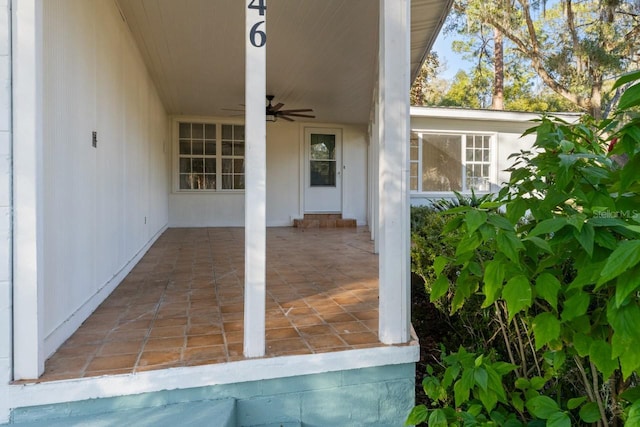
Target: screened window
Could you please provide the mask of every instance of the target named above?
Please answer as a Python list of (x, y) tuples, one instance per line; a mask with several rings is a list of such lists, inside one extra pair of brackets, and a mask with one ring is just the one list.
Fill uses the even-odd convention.
[(492, 135), (486, 134), (464, 134), (446, 133), (412, 132), (410, 140), (410, 190), (416, 192), (446, 192), (455, 191), (464, 192), (469, 191), (488, 192), (491, 188), (492, 175), (494, 168), (491, 163), (492, 155)]
[(238, 125), (207, 123), (178, 122), (178, 190), (244, 190), (244, 126)]

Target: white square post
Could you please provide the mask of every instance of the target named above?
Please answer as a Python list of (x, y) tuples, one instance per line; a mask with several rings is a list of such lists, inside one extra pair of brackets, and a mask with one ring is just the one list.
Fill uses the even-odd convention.
[(43, 243), (43, 120), (42, 101), (43, 69), (42, 45), (43, 41), (42, 26), (43, 0), (14, 0), (12, 4), (13, 14), (13, 141), (13, 181), (14, 213), (13, 239), (14, 245), (13, 261), (14, 345), (14, 379), (35, 379), (44, 371), (44, 349)]
[(266, 0), (246, 0), (246, 64), (245, 101), (246, 109), (245, 128), (246, 143), (245, 156), (245, 280), (244, 303), (244, 357), (263, 357), (265, 353), (266, 266), (266, 113)]
[(409, 120), (410, 58), (410, 0), (380, 0), (379, 85), (379, 190), (379, 339), (386, 344), (408, 343), (410, 336), (410, 264), (409, 195), (408, 191), (409, 163), (408, 152)]

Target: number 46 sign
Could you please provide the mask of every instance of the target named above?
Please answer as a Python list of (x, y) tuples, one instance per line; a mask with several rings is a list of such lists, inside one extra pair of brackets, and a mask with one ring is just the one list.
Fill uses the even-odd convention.
[(248, 5), (248, 9), (247, 13), (255, 16), (255, 22), (250, 29), (249, 36), (250, 43), (255, 47), (260, 48), (266, 45), (266, 31), (259, 28), (265, 23), (264, 18), (259, 18), (265, 16), (266, 8), (266, 0), (251, 0)]

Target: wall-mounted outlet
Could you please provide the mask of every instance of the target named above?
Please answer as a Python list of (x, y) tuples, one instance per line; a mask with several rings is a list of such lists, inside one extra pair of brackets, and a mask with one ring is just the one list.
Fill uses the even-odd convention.
[(93, 131), (92, 134), (92, 147), (96, 148), (97, 146), (97, 131)]

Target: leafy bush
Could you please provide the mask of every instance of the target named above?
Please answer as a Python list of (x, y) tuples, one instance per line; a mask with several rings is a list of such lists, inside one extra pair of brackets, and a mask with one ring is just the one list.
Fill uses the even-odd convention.
[(640, 303), (640, 159), (640, 118), (630, 111), (640, 106), (640, 70), (620, 78), (615, 87), (634, 82), (623, 94), (613, 119), (597, 122), (588, 118), (574, 125), (544, 116), (529, 133), (536, 133), (535, 153), (518, 153), (508, 186), (493, 200), (488, 200), (476, 207), (463, 206), (448, 210), (442, 236), (453, 251), (436, 255), (432, 262), (430, 297), (434, 302), (445, 297), (453, 314), (482, 298), (481, 309), (493, 311), (492, 322), (505, 343), (501, 350), (487, 353), (481, 344), (470, 353), (463, 348), (442, 358), (442, 363), (422, 383), (432, 402), (431, 408), (421, 404), (410, 413), (407, 424), (426, 422), (431, 426), (462, 425), (491, 425), (514, 426), (529, 425), (566, 426), (595, 423), (599, 425), (640, 425), (640, 387), (636, 387), (640, 363)]

